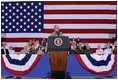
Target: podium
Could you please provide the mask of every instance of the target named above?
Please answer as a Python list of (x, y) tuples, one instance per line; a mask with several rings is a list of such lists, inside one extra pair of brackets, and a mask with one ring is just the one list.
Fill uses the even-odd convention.
[(52, 36), (48, 37), (48, 49), (50, 57), (51, 72), (53, 74), (51, 74), (53, 78), (64, 78), (65, 76), (66, 67), (67, 61), (67, 56), (69, 48), (69, 38), (65, 36)]

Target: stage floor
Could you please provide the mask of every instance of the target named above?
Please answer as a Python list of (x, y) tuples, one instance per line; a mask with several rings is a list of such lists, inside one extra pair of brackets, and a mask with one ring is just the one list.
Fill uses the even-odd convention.
[[(71, 77), (71, 79), (96, 79), (96, 77)], [(21, 79), (45, 79), (47, 78), (34, 77), (21, 77)], [(112, 76), (110, 77), (102, 77), (102, 79), (117, 79), (117, 76)], [(0, 77), (2, 78), (0, 79), (9, 79), (5, 77), (8, 77), (4, 75)], [(15, 79), (17, 77), (12, 77), (14, 78), (8, 78), (11, 79)]]

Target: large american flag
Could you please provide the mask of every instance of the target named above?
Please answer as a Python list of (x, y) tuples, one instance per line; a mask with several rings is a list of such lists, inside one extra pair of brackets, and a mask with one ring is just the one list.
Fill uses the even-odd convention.
[(18, 52), (23, 48), (23, 47), (27, 45), (27, 42), (31, 39), (37, 39), (41, 40), (43, 38), (48, 38), (48, 37), (53, 31), (53, 27), (54, 25), (58, 25), (60, 26), (60, 30), (65, 36), (69, 36), (70, 39), (79, 37), (87, 42), (89, 42), (90, 47), (95, 51), (97, 47), (98, 44), (100, 44), (102, 48), (105, 48), (106, 42), (111, 41), (109, 42), (113, 42), (115, 40), (116, 34), (116, 17), (117, 11), (116, 6), (117, 8), (117, 2), (115, 1), (21, 1), (17, 2), (1, 2), (1, 26), (2, 38), (2, 42), (6, 41), (7, 43), (8, 41), (7, 45), (10, 45), (14, 47), (17, 53)]

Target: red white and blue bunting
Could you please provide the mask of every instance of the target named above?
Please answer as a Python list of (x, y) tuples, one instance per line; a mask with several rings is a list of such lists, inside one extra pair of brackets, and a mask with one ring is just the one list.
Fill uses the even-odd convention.
[(36, 65), (39, 60), (41, 56), (42, 55), (36, 54), (31, 55), (33, 54), (8, 54), (6, 55), (1, 55), (1, 61), (4, 67), (10, 72), (16, 75), (23, 75), (27, 73)]
[(81, 54), (79, 55), (75, 54), (75, 56), (81, 65), (86, 69), (91, 72), (98, 74), (107, 74), (111, 72), (115, 66), (116, 62), (117, 55), (115, 54), (106, 54), (102, 55), (92, 54), (88, 54), (84, 55), (86, 54)]

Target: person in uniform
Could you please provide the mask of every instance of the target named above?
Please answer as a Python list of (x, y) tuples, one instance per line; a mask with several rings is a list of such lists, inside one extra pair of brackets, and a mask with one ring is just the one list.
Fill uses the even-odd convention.
[(92, 54), (93, 52), (90, 48), (89, 44), (88, 46), (87, 44), (85, 51), (84, 50), (84, 54)]
[(73, 46), (71, 46), (70, 53), (71, 54), (78, 54), (78, 51), (76, 46), (73, 42)]
[(35, 45), (33, 45), (32, 48), (31, 48), (29, 53), (32, 54), (36, 54)]
[(59, 26), (57, 25), (54, 26), (54, 32), (49, 36), (65, 36), (62, 34), (63, 33), (59, 31)]
[(84, 54), (84, 50), (82, 49), (82, 45), (80, 45), (79, 48), (78, 54)]
[(98, 45), (98, 49), (96, 50), (96, 54), (103, 54), (103, 48), (102, 50), (100, 45)]

